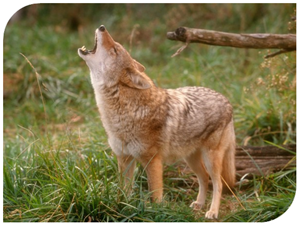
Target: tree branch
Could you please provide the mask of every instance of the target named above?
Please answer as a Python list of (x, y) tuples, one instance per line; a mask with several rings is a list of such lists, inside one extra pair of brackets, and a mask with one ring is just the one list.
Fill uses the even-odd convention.
[[(239, 34), (231, 33), (209, 30), (190, 28), (184, 27), (179, 27), (173, 32), (167, 32), (167, 38), (171, 40), (180, 41), (187, 43), (201, 43), (211, 45), (226, 46), (240, 48), (268, 49), (280, 49), (280, 51), (273, 54), (268, 55), (265, 57), (271, 57), (279, 54), (284, 52), (295, 51), (296, 49), (296, 34)], [(178, 55), (184, 48), (178, 53), (173, 54)]]

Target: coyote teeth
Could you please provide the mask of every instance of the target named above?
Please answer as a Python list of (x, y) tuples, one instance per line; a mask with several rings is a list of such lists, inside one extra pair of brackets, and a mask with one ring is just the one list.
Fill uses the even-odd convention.
[(82, 46), (81, 49), (82, 51), (86, 51), (86, 47), (84, 46)]

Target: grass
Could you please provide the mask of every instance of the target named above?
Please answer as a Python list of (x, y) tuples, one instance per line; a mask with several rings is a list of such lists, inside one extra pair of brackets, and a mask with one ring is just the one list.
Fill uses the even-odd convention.
[[(174, 174), (174, 169), (166, 168), (165, 175), (172, 171), (174, 176), (165, 177), (165, 202), (160, 205), (149, 204), (149, 193), (147, 193), (146, 177), (141, 167), (136, 170), (136, 179), (132, 195), (127, 197), (124, 192), (119, 186), (119, 178), (117, 174), (117, 162), (110, 150), (97, 140), (97, 133), (91, 133), (90, 137), (80, 137), (82, 133), (68, 132), (57, 139), (40, 138), (33, 136), (25, 141), (27, 145), (22, 147), (10, 142), (6, 142), (6, 150), (10, 150), (5, 157), (4, 178), (4, 192), (3, 196), (4, 206), (4, 221), (39, 222), (101, 221), (168, 222), (186, 222), (205, 221), (203, 211), (195, 215), (192, 210), (187, 207), (196, 195), (197, 186), (190, 186), (193, 182), (190, 175), (185, 175), (181, 178)], [(247, 188), (242, 187), (236, 188), (235, 192), (247, 210), (242, 209), (235, 198), (228, 194), (223, 196), (220, 221), (232, 221), (259, 222), (272, 220), (284, 213), (289, 207), (294, 197), (296, 188), (295, 168), (288, 171), (280, 172), (264, 178), (258, 177), (247, 183)]]
[[(4, 196), (6, 220), (19, 221), (138, 221), (170, 221), (175, 214), (171, 209), (176, 207), (156, 206), (151, 205), (148, 201), (148, 195), (144, 194), (146, 179), (144, 173), (138, 172), (137, 179), (135, 183), (135, 192), (131, 197), (127, 197), (119, 187), (119, 179), (117, 176), (117, 166), (115, 158), (111, 154), (111, 152), (103, 147), (99, 152), (99, 143), (95, 136), (88, 138), (90, 142), (81, 145), (74, 143), (74, 136), (77, 137), (77, 134), (65, 134), (65, 137), (54, 147), (50, 145), (48, 140), (41, 140), (37, 138), (33, 138), (33, 142), (29, 141), (22, 154), (15, 157), (5, 156), (9, 167), (5, 168), (4, 173), (4, 179), (5, 189)], [(14, 215), (10, 213), (12, 209), (21, 211), (23, 217), (19, 218), (19, 211)], [(164, 213), (161, 216), (156, 213), (161, 211)], [(11, 148), (19, 149), (20, 147), (15, 146)], [(64, 143), (67, 139), (71, 142)], [(13, 156), (15, 152), (11, 152)], [(185, 210), (182, 215), (188, 210)]]
[[(169, 58), (182, 44), (165, 40), (165, 33), (175, 29), (181, 25), (211, 29), (236, 32), (255, 32), (288, 33), (288, 18), (293, 14), (294, 5), (264, 5), (258, 10), (256, 5), (214, 5), (208, 4), (192, 5), (107, 5), (68, 5), (69, 11), (62, 5), (40, 5), (37, 11), (37, 17), (9, 24), (6, 28), (4, 36), (4, 98), (3, 191), (3, 220), (7, 222), (86, 222), (90, 221), (189, 222), (205, 221), (204, 214), (209, 207), (209, 202), (202, 212), (195, 213), (187, 207), (197, 195), (197, 187), (193, 175), (187, 174), (174, 166), (166, 166), (164, 174), (165, 202), (159, 205), (150, 203), (146, 177), (142, 167), (136, 168), (133, 192), (128, 198), (120, 187), (116, 159), (109, 148), (104, 130), (101, 125), (86, 65), (77, 55), (77, 48), (84, 45), (91, 49), (93, 45), (93, 32), (102, 22), (116, 39), (131, 51), (132, 56), (146, 66), (146, 72), (160, 87), (171, 88), (189, 85), (199, 85), (212, 88), (222, 93), (229, 98), (234, 107), (235, 126), (238, 144), (263, 145), (271, 143), (278, 145), (296, 143), (295, 76), (296, 65), (294, 53), (280, 55), (270, 60), (263, 60), (266, 51), (235, 49), (220, 47), (211, 47), (193, 44), (175, 58)], [(244, 185), (236, 188), (235, 193), (247, 210), (242, 209), (237, 200), (230, 194), (223, 195), (219, 221), (263, 222), (272, 220), (283, 214), (288, 208), (293, 200), (296, 188), (296, 168), (263, 177), (255, 177)], [(79, 27), (74, 31), (66, 18), (72, 18), (72, 12), (77, 11), (82, 15)], [(65, 17), (57, 18), (52, 12), (64, 12)], [(35, 70), (30, 65), (20, 53), (24, 54), (32, 64)], [(264, 14), (258, 16), (255, 12), (263, 10)], [(212, 12), (216, 20), (209, 20)], [(201, 26), (193, 21), (203, 21)], [(247, 20), (240, 19), (247, 13)], [(150, 14), (160, 15), (155, 19)], [(129, 38), (135, 26), (132, 38)], [(44, 105), (41, 99), (41, 92), (44, 100)], [(211, 201), (211, 192), (207, 199)]]

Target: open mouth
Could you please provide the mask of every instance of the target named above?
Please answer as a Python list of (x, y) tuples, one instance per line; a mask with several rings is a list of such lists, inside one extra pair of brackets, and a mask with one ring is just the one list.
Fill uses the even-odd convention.
[(91, 50), (87, 50), (85, 46), (83, 46), (79, 49), (80, 53), (84, 55), (93, 54), (96, 52), (97, 46), (97, 36), (95, 36), (95, 41), (94, 48)]

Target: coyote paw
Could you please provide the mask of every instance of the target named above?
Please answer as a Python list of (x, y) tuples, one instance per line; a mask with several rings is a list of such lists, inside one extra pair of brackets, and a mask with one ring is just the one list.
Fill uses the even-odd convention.
[(191, 203), (190, 207), (194, 209), (192, 210), (200, 210), (202, 207), (204, 205), (196, 201), (195, 201)]
[(210, 210), (206, 212), (205, 217), (205, 218), (210, 219), (217, 219), (218, 217), (218, 213), (219, 212)]

